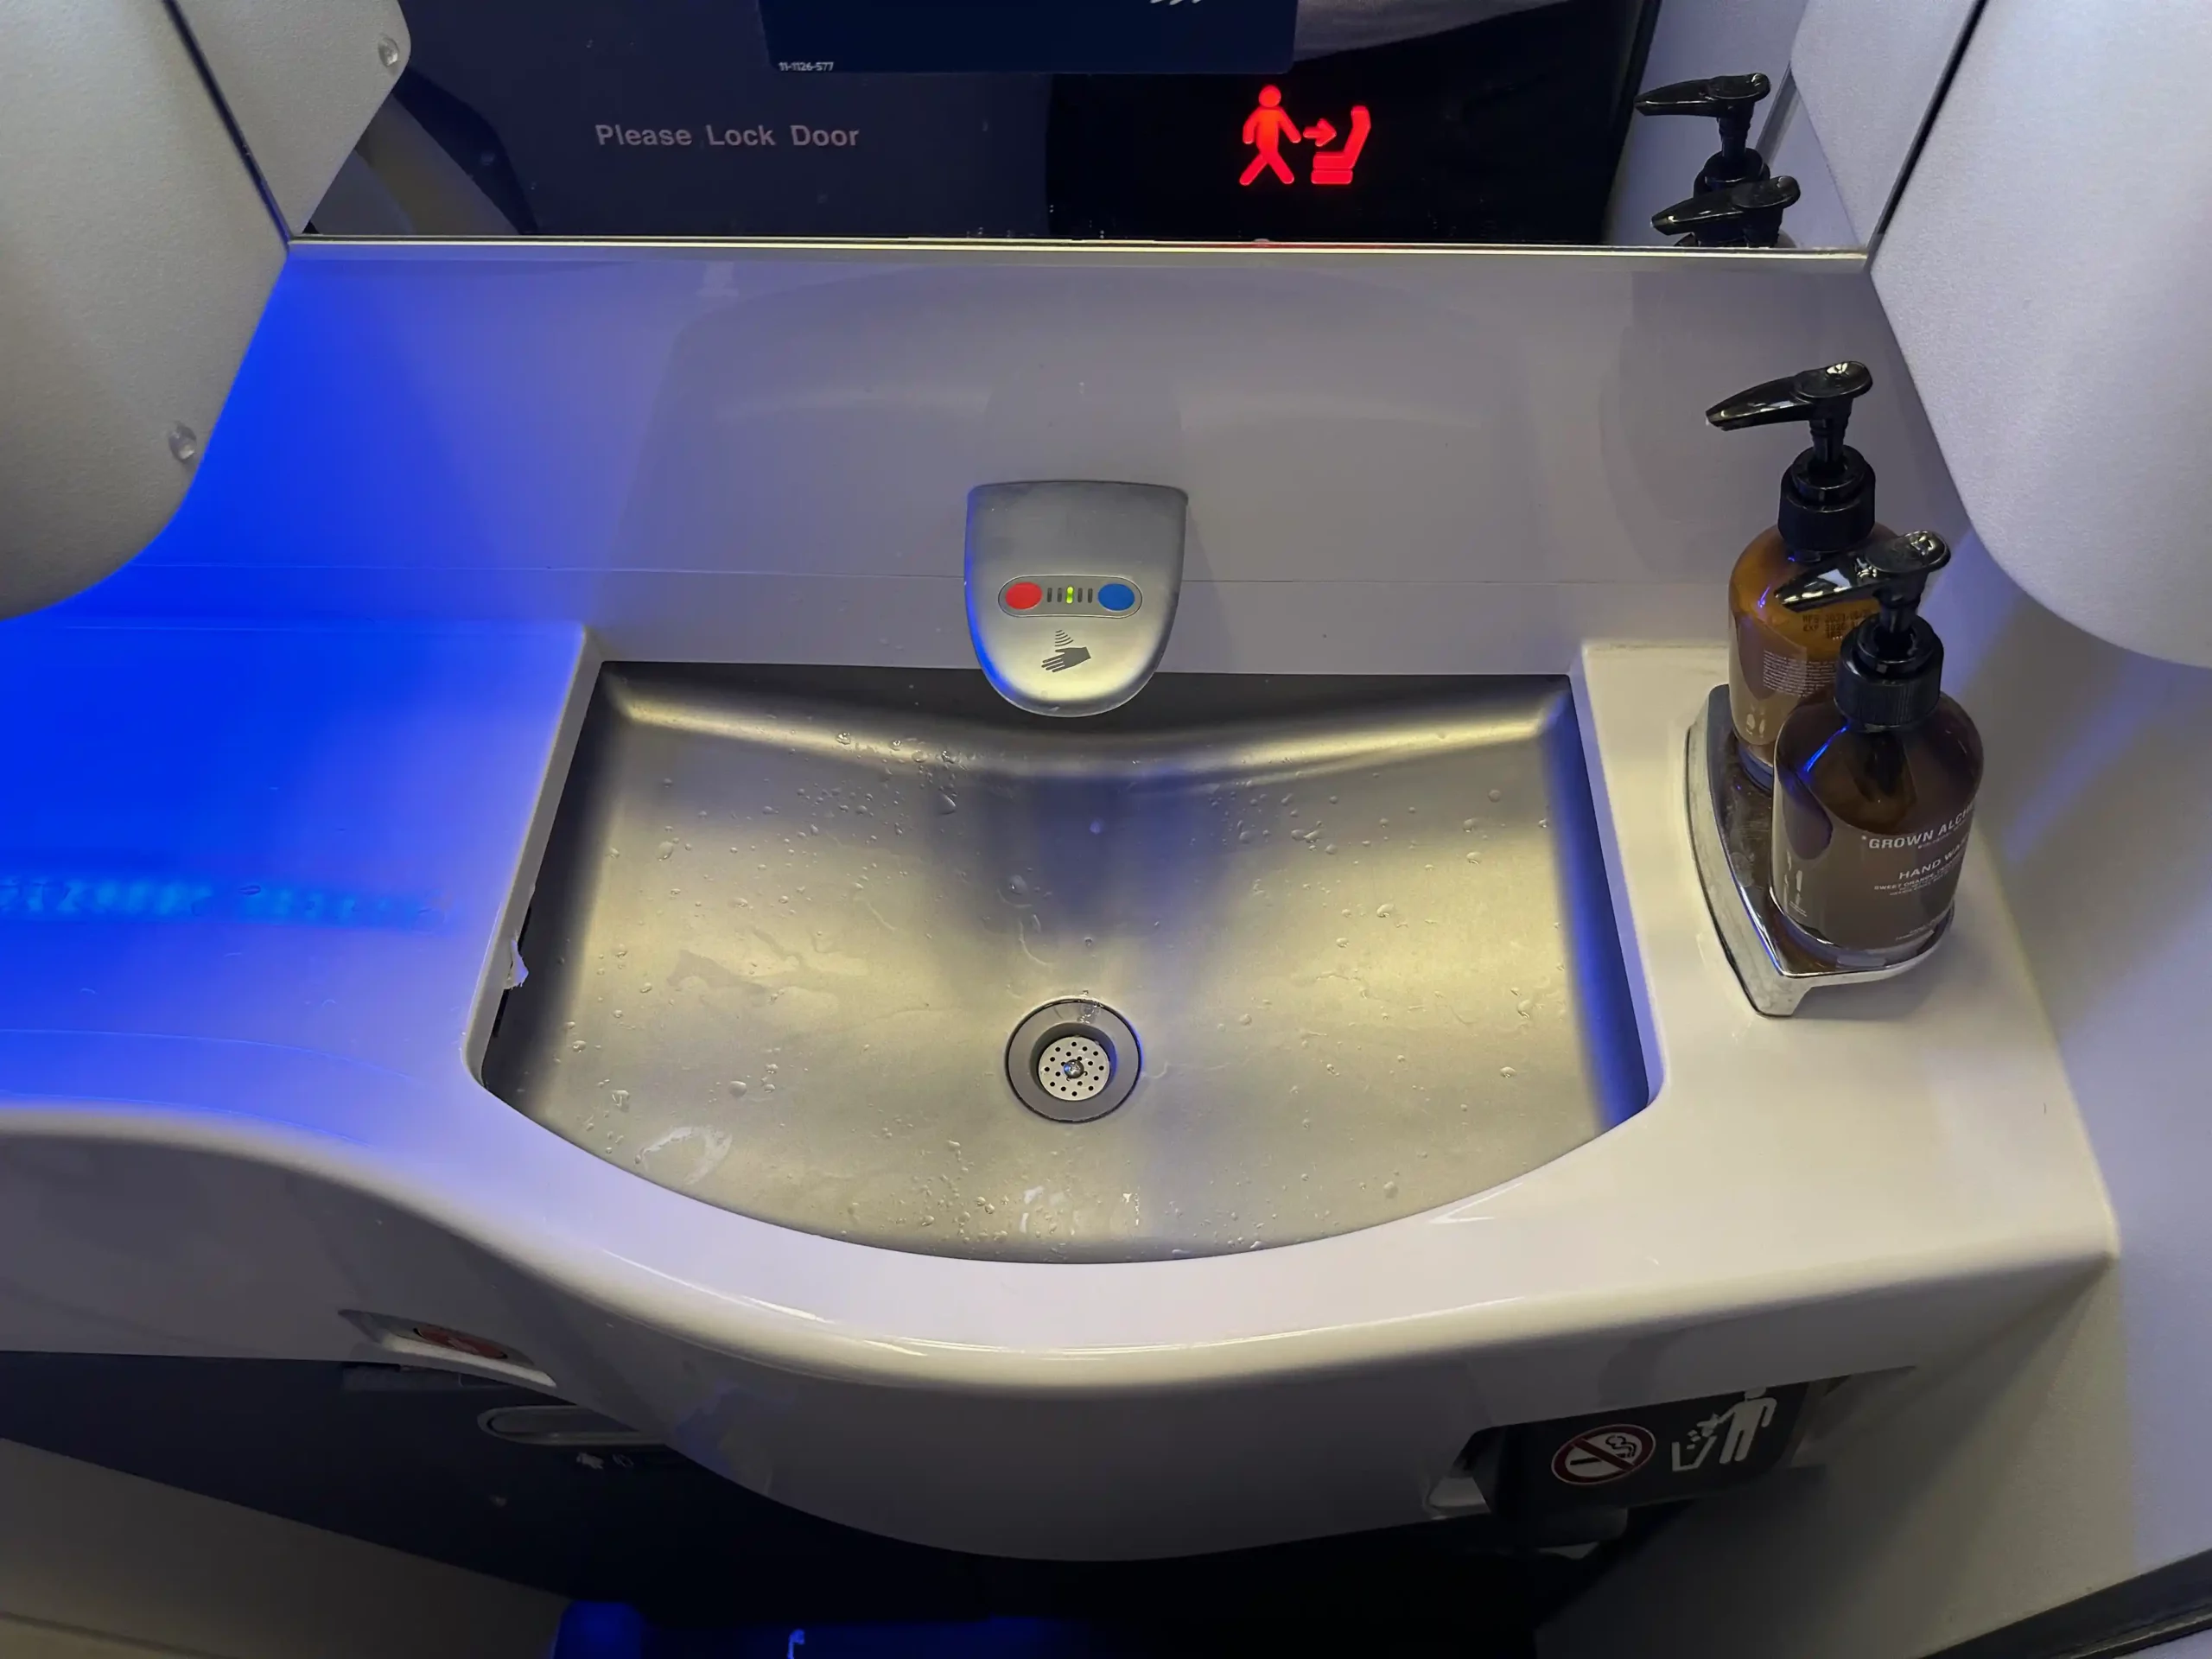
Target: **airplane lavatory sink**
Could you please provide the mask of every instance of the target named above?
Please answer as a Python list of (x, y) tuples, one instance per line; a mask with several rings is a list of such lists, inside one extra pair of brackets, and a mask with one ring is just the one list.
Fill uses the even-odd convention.
[(1085, 721), (1050, 720), (1011, 709), (974, 672), (612, 665), (601, 671), (518, 947), (528, 976), (504, 999), (484, 1060), (486, 1084), (526, 1116), (594, 1155), (699, 1200), (803, 1231), (909, 1252), (1024, 1261), (1132, 1261), (1250, 1250), (1344, 1233), (1446, 1205), (1554, 1160), (1643, 1106), (1649, 1093), (1568, 689), (1563, 681), (1160, 676), (1132, 703)]

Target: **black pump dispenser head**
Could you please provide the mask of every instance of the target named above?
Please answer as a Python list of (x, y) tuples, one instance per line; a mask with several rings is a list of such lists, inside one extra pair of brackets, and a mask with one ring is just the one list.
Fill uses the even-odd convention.
[(1839, 658), (1834, 698), (1839, 710), (1854, 725), (1877, 729), (1913, 726), (1934, 714), (1941, 700), (1943, 649), (1939, 636), (1916, 612), (1929, 578), (1949, 562), (1950, 550), (1942, 538), (1929, 531), (1914, 531), (1794, 581), (1777, 590), (1780, 601), (1791, 611), (1805, 611), (1853, 599), (1874, 597), (1880, 612), (1853, 630)]
[(1748, 143), (1750, 125), (1756, 106), (1769, 96), (1772, 87), (1766, 74), (1756, 73), (1683, 81), (1656, 88), (1637, 99), (1635, 107), (1641, 114), (1706, 116), (1716, 118), (1722, 148), (1707, 162), (1694, 182), (1694, 194), (1706, 195), (1739, 183), (1766, 179), (1770, 171), (1765, 162)]
[(1778, 245), (1783, 213), (1801, 198), (1800, 185), (1793, 176), (1783, 175), (1740, 182), (1679, 202), (1654, 215), (1650, 223), (1662, 235), (1690, 237), (1693, 245), (1702, 247), (1772, 247)]
[(1809, 423), (1813, 442), (1784, 472), (1777, 526), (1792, 553), (1827, 554), (1845, 552), (1866, 539), (1875, 525), (1875, 474), (1864, 457), (1844, 442), (1853, 404), (1872, 387), (1872, 374), (1864, 364), (1847, 360), (1752, 387), (1707, 410), (1706, 419), (1725, 432), (1802, 420)]

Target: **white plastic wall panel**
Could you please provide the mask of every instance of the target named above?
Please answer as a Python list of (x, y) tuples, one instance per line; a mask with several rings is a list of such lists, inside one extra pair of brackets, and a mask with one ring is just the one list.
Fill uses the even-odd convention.
[(161, 530), (184, 496), (284, 255), (283, 240), (167, 10), (145, 0), (73, 0), (73, 3), (11, 6), (0, 15), (0, 616), (37, 608), (90, 585), (137, 553)]
[(2075, 625), (2135, 652), (2212, 666), (2212, 468), (2206, 466), (2206, 388), (2212, 384), (2212, 213), (2211, 9), (2190, 0), (1990, 0), (1873, 264), (1874, 280), (1968, 512), (1995, 559), (2034, 597)]
[(1797, 179), (1801, 197), (1786, 214), (1784, 232), (1800, 249), (1832, 249), (1859, 246), (1861, 239), (1845, 207), (1807, 110), (1792, 85), (1777, 99), (1778, 108), (1757, 138), (1773, 173)]
[(388, 95), (405, 65), (410, 37), (396, 0), (176, 0), (258, 171), (292, 232), (302, 232), (353, 145)]
[(232, 431), (176, 531), (85, 603), (113, 613), (431, 616), (584, 620), (621, 657), (972, 665), (961, 582), (964, 498), (978, 482), (1033, 477), (1107, 477), (1174, 485), (1192, 497), (1192, 543), (1169, 667), (1211, 671), (1563, 671), (1589, 638), (1711, 639), (1730, 563), (1775, 512), (1776, 485), (1802, 432), (1714, 433), (1701, 411), (1742, 385), (1845, 355), (1869, 361), (1878, 381), (1853, 430), (1880, 471), (1885, 522), (1957, 532), (1957, 505), (1858, 257), (1550, 251), (1500, 253), (900, 247), (825, 249), (352, 246), (298, 244), (239, 388)]
[(1816, 130), (1859, 244), (1872, 242), (1974, 10), (1978, 0), (1808, 0), (1790, 55), (1790, 70)]

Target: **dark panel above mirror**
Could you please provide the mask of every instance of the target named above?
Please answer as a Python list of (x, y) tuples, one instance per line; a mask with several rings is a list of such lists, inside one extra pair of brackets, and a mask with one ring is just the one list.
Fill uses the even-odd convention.
[[(992, 33), (994, 21), (1035, 16), (1033, 0), (410, 0), (412, 58), (394, 97), (315, 218), (320, 234), (502, 234), (573, 238), (1074, 238), (1188, 241), (1598, 243), (1655, 0), (1198, 0), (1218, 26), (1167, 35), (1165, 0), (1065, 0), (1053, 27)], [(1286, 58), (1294, 20), (1299, 54), (1283, 68), (1232, 73), (884, 73), (841, 68), (872, 38), (861, 62), (1266, 65)], [(845, 54), (795, 59), (772, 55), (776, 48)]]

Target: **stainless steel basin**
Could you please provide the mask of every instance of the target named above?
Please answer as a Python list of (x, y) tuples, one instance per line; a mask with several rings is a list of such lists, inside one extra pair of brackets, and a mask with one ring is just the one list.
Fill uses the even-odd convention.
[[(501, 1006), (484, 1067), (486, 1085), (541, 1124), (602, 1158), (704, 1201), (791, 1228), (909, 1251), (1043, 1261), (1113, 1261), (1228, 1252), (1310, 1240), (1423, 1211), (1525, 1173), (1601, 1133), (1649, 1097), (1567, 689), (1562, 682), (1160, 677), (1129, 706), (1078, 723), (1021, 715), (972, 673), (610, 666), (599, 681), (520, 946), (530, 976)], [(1023, 1105), (1008, 1080), (1008, 1038), (1031, 1014), (1063, 1001), (1103, 1002), (1135, 1031), (1141, 1069), (1126, 1103), (1092, 1122), (1058, 1122)]]

